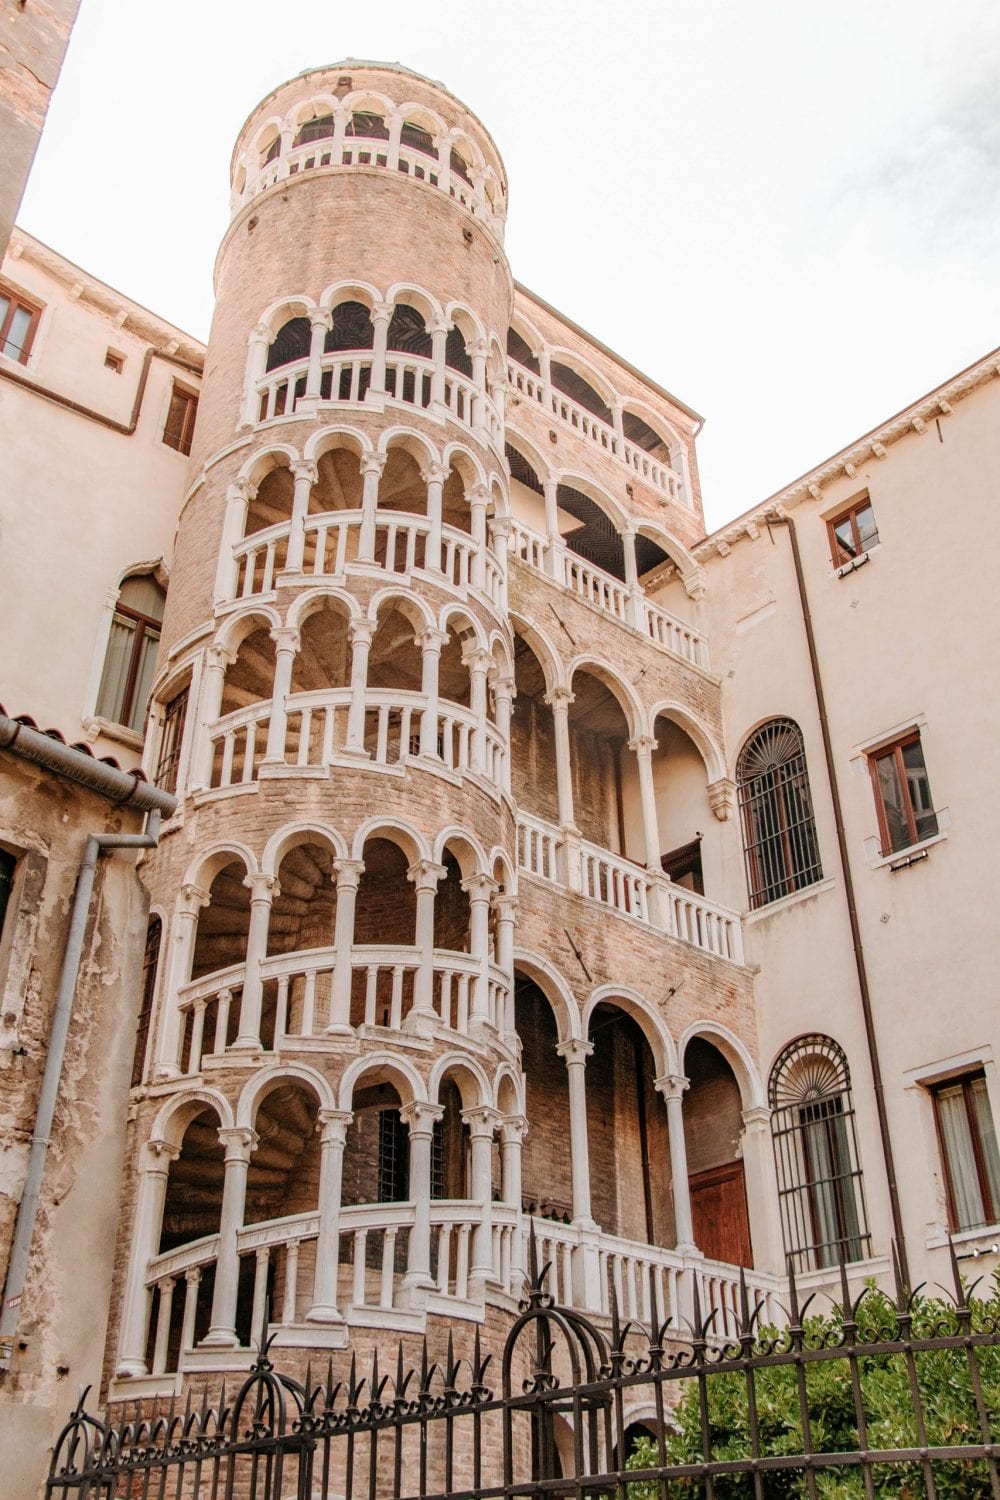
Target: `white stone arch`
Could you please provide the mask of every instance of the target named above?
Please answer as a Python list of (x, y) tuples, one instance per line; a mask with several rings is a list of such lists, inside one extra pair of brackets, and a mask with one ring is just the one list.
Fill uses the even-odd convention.
[(515, 862), (507, 851), (499, 845), (494, 845), (488, 852), (488, 867), (495, 880), (498, 864), (503, 870), (503, 888), (505, 896), (516, 897), (518, 888), (517, 866)]
[(459, 858), (457, 851), (453, 850), (464, 879), (474, 875), (491, 873), (491, 864), (478, 837), (456, 823), (441, 830), (435, 838), (433, 847), (434, 851), (433, 858), (436, 863), (442, 863), (448, 844), (466, 845), (472, 856), (471, 863), (468, 857)]
[(566, 667), (565, 680), (571, 691), (574, 677), (578, 672), (586, 672), (595, 677), (609, 690), (616, 699), (628, 725), (630, 738), (637, 738), (645, 732), (647, 715), (645, 708), (632, 685), (607, 662), (592, 653), (577, 654)]
[[(487, 643), (487, 648), (494, 659), (494, 663), (498, 670), (503, 672), (512, 677), (514, 668), (513, 658), (508, 640), (500, 630), (495, 629), (490, 632)], [(498, 653), (501, 659), (497, 661)]]
[(514, 968), (522, 970), (536, 985), (545, 997), (555, 1016), (559, 1043), (583, 1036), (579, 1003), (561, 974), (549, 960), (531, 951), (515, 947), (513, 957)]
[(686, 1048), (693, 1039), (700, 1038), (714, 1045), (731, 1067), (739, 1088), (744, 1111), (766, 1106), (766, 1095), (758, 1068), (745, 1044), (731, 1030), (720, 1023), (708, 1020), (701, 1020), (690, 1023), (678, 1041), (677, 1052), (683, 1070)]
[(576, 351), (561, 345), (549, 345), (549, 351), (552, 362), (560, 364), (572, 370), (590, 385), (608, 408), (612, 408), (620, 399), (618, 392), (607, 377), (583, 355)]
[(511, 611), (509, 615), (512, 630), (515, 638), (519, 635), (526, 641), (541, 666), (545, 680), (546, 695), (550, 695), (559, 687), (566, 686), (568, 682), (560, 656), (545, 631), (516, 612)]
[(229, 616), (220, 627), (212, 643), (228, 654), (234, 655), (244, 640), (257, 628), (279, 629), (282, 623), (280, 613), (273, 607), (261, 604), (254, 604)]
[(468, 1099), (459, 1084), (463, 1108), (471, 1108), (477, 1105), (492, 1105), (494, 1094), (490, 1081), (481, 1063), (467, 1053), (454, 1050), (445, 1053), (435, 1061), (428, 1079), (427, 1092), (429, 1100), (433, 1103), (439, 1102), (439, 1090), (446, 1073), (450, 1070), (454, 1073), (467, 1073), (474, 1083), (479, 1097)]
[(246, 147), (246, 153), (252, 162), (256, 172), (262, 168), (261, 156), (265, 148), (265, 141), (269, 146), (275, 137), (279, 137), (284, 126), (284, 120), (275, 114), (269, 116), (257, 126)]
[[(479, 315), (465, 303), (453, 299), (445, 306), (444, 314), (447, 325), (456, 327), (468, 343), (480, 340), (485, 342), (487, 338), (486, 330)], [(468, 333), (463, 325), (468, 326)]]
[(490, 332), (488, 339), (487, 362), (487, 377), (488, 383), (503, 384), (507, 377), (507, 355), (499, 336), (494, 332)]
[(411, 1102), (427, 1102), (427, 1094), (424, 1082), (413, 1063), (403, 1056), (385, 1051), (376, 1051), (358, 1057), (346, 1068), (341, 1080), (338, 1098), (338, 1106), (341, 1110), (352, 1111), (354, 1091), (357, 1083), (370, 1072), (393, 1084), (397, 1090), (404, 1105)]
[(332, 311), (344, 301), (357, 301), (370, 309), (382, 300), (382, 293), (370, 283), (360, 280), (342, 279), (328, 285), (320, 295), (318, 305), (322, 309)]
[(305, 444), (303, 456), (306, 460), (317, 461), (326, 452), (341, 447), (347, 448), (361, 460), (373, 452), (372, 444), (366, 434), (349, 424), (343, 423), (332, 423), (322, 427), (311, 435)]
[(527, 344), (533, 355), (537, 356), (540, 352), (547, 348), (546, 339), (535, 324), (527, 317), (522, 308), (515, 306), (508, 323), (508, 327), (513, 329)]
[(450, 132), (448, 144), (449, 150), (454, 149), (460, 154), (470, 168), (478, 170), (485, 170), (486, 162), (482, 152), (478, 145), (470, 135), (460, 127), (453, 127)]
[(439, 451), (426, 435), (412, 427), (404, 424), (397, 424), (383, 431), (379, 438), (377, 450), (379, 454), (387, 455), (392, 448), (401, 447), (419, 463), (422, 473), (431, 465), (438, 465), (441, 461)]
[(424, 835), (405, 820), (388, 815), (376, 814), (366, 820), (356, 831), (351, 846), (351, 858), (363, 860), (365, 843), (375, 838), (382, 838), (397, 845), (403, 852), (410, 864), (431, 859), (431, 850)]
[(527, 461), (541, 483), (558, 477), (549, 458), (531, 439), (522, 433), (508, 421), (505, 433), (505, 444), (514, 449)]
[(622, 505), (602, 486), (577, 471), (569, 469), (561, 469), (554, 473), (558, 485), (571, 488), (591, 500), (603, 513), (621, 535), (630, 525), (631, 517)]
[(410, 306), (423, 317), (426, 326), (429, 332), (433, 323), (441, 324), (444, 320), (443, 310), (437, 298), (425, 289), (410, 283), (396, 282), (387, 289), (385, 301), (393, 307), (402, 303)]
[(282, 326), (295, 317), (308, 317), (311, 312), (316, 310), (317, 305), (311, 297), (305, 294), (297, 294), (282, 298), (270, 305), (257, 320), (257, 324), (266, 328), (269, 333), (269, 343), (273, 343), (275, 337)]
[(439, 157), (443, 139), (448, 133), (448, 126), (441, 116), (426, 105), (411, 100), (403, 102), (396, 106), (394, 111), (402, 124), (411, 123), (427, 131), (433, 138)]
[(690, 708), (671, 699), (663, 699), (654, 704), (649, 712), (645, 732), (653, 737), (656, 720), (661, 715), (672, 721), (688, 735), (701, 755), (705, 765), (707, 781), (711, 783), (726, 777), (726, 764), (724, 754), (711, 733), (698, 718), (691, 713)]
[(500, 1102), (502, 1088), (505, 1082), (509, 1082), (512, 1087), (517, 1104), (514, 1112), (523, 1115), (526, 1111), (524, 1093), (524, 1082), (523, 1075), (519, 1075), (511, 1064), (504, 1062), (499, 1065), (494, 1077), (492, 1101), (495, 1108), (502, 1109)]
[(245, 480), (257, 487), (269, 473), (280, 467), (289, 467), (300, 459), (298, 451), (293, 445), (282, 443), (269, 443), (267, 446), (254, 452), (243, 463), (237, 473), (237, 480)]
[(584, 1003), (582, 1019), (582, 1033), (586, 1038), (594, 1011), (602, 1003), (612, 1004), (633, 1019), (643, 1033), (653, 1055), (656, 1078), (677, 1072), (678, 1049), (658, 1007), (644, 995), (629, 986), (606, 984), (594, 990)]
[(323, 608), (327, 600), (335, 600), (344, 606), (350, 621), (361, 618), (361, 605), (357, 598), (348, 590), (334, 586), (327, 587), (317, 586), (297, 596), (288, 611), (287, 626), (298, 631), (309, 617)]
[(488, 650), (488, 638), (484, 627), (467, 606), (462, 601), (448, 601), (442, 606), (437, 623), (438, 628), (450, 635), (449, 622), (456, 617), (468, 622), (474, 635), (477, 649)]
[(220, 1091), (204, 1086), (185, 1091), (166, 1100), (158, 1112), (150, 1129), (149, 1142), (162, 1141), (179, 1149), (188, 1124), (206, 1107), (214, 1109), (219, 1116), (219, 1128), (231, 1128), (234, 1123), (233, 1113), (229, 1102)]
[(207, 893), (215, 876), (227, 865), (239, 860), (244, 866), (248, 877), (259, 873), (258, 860), (249, 846), (233, 838), (215, 843), (197, 853), (188, 865), (180, 883), (181, 887), (191, 885)]
[(295, 847), (309, 841), (311, 837), (327, 845), (338, 859), (348, 857), (348, 846), (345, 837), (331, 826), (315, 820), (301, 820), (286, 825), (272, 834), (263, 851), (260, 863), (263, 874), (277, 876), (283, 858)]
[[(476, 485), (487, 486), (488, 480), (486, 471), (477, 455), (462, 441), (452, 441), (445, 446), (441, 456), (442, 466), (450, 469), (455, 466), (461, 477), (466, 488)], [(462, 473), (462, 467), (467, 467), (469, 471), (468, 477)], [(456, 466), (455, 459), (459, 461)]]
[(412, 591), (393, 585), (388, 585), (377, 592), (369, 600), (366, 617), (377, 625), (378, 616), (384, 605), (388, 603), (398, 604), (400, 610), (413, 626), (416, 635), (436, 627), (436, 621), (430, 605)]
[(396, 105), (389, 97), (374, 89), (360, 89), (347, 94), (341, 101), (341, 106), (349, 116), (355, 113), (369, 113), (381, 115), (384, 119), (388, 129), (388, 121), (396, 111)]
[(636, 533), (654, 540), (676, 565), (683, 579), (688, 579), (692, 575), (701, 575), (701, 565), (685, 545), (667, 528), (647, 519), (635, 517)]
[(341, 107), (340, 100), (332, 93), (319, 92), (292, 107), (286, 117), (286, 127), (297, 130), (314, 119), (320, 119), (327, 115), (336, 116)]
[(244, 1086), (237, 1101), (236, 1124), (253, 1128), (258, 1110), (263, 1100), (274, 1088), (290, 1081), (299, 1081), (311, 1088), (315, 1094), (318, 1108), (335, 1108), (335, 1095), (332, 1086), (319, 1070), (307, 1064), (299, 1062), (285, 1062), (273, 1064), (253, 1075)]

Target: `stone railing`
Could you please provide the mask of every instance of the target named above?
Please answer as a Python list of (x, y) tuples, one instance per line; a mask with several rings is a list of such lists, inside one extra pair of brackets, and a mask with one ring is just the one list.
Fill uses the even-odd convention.
[(628, 440), (602, 419), (587, 410), (562, 392), (544, 383), (543, 378), (511, 360), (508, 365), (509, 387), (515, 395), (541, 407), (547, 418), (553, 417), (582, 438), (625, 466), (665, 497), (683, 505), (689, 505), (682, 476), (669, 466)]
[(517, 813), (517, 862), (520, 870), (563, 886), (702, 950), (737, 963), (744, 962), (740, 914), (676, 884), (659, 872), (653, 874), (634, 862), (585, 840), (565, 838), (559, 828), (534, 815)]
[[(360, 1027), (398, 1031), (413, 1008), (415, 981), (423, 963), (420, 949), (410, 945), (356, 945), (344, 955), (332, 946), (263, 958), (258, 969), (264, 992), (258, 1043), (263, 1050), (276, 1052), (304, 1041), (313, 1042), (329, 1035), (334, 1024), (333, 995), (338, 964), (345, 961), (350, 971), (343, 989)], [(236, 1048), (246, 967), (239, 962), (181, 986), (177, 1002), (182, 1017), (180, 1069), (186, 1077), (199, 1073), (206, 1058), (238, 1057), (241, 1048)], [(482, 1021), (501, 1033), (509, 1032), (509, 981), (502, 969), (492, 962), (485, 964), (468, 953), (437, 949), (432, 953), (431, 1000), (437, 1025), (468, 1038), (476, 1031), (476, 986), (481, 986), (482, 1004), (478, 1013)]]
[[(493, 400), (468, 377), (449, 366), (444, 368), (439, 397), (435, 400), (435, 363), (431, 358), (389, 350), (385, 358), (385, 392), (377, 399), (447, 415), (471, 431), (484, 433), (495, 448), (503, 447), (503, 423)], [(320, 382), (317, 397), (320, 405), (372, 403), (377, 395), (371, 390), (373, 367), (371, 351), (338, 351), (320, 357)], [(305, 399), (309, 360), (304, 357), (278, 366), (257, 380), (256, 418), (258, 425), (295, 414), (299, 403)]]
[(677, 657), (706, 670), (709, 666), (708, 643), (706, 637), (645, 597), (640, 589), (632, 591), (620, 580), (578, 557), (562, 542), (552, 548), (544, 537), (519, 522), (513, 522), (509, 556), (551, 579), (606, 615), (636, 630)]

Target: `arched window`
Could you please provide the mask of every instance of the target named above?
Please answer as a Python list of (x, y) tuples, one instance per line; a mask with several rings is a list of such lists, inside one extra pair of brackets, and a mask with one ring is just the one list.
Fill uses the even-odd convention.
[(798, 1038), (783, 1049), (772, 1069), (768, 1091), (786, 1260), (795, 1272), (866, 1258), (870, 1251), (848, 1063), (845, 1054), (835, 1041), (817, 1033)]
[(319, 140), (331, 138), (334, 133), (335, 122), (333, 114), (327, 114), (312, 119), (302, 124), (295, 137), (293, 143), (295, 147)]
[(801, 730), (794, 721), (784, 718), (771, 721), (756, 731), (739, 756), (737, 777), (751, 909), (755, 909), (806, 887), (823, 878)]
[(142, 731), (160, 636), (165, 594), (153, 575), (147, 573), (129, 577), (122, 583), (114, 612), (96, 707), (97, 716), (137, 732)]
[(286, 364), (308, 358), (310, 350), (311, 336), (310, 320), (306, 317), (295, 317), (286, 322), (277, 332), (268, 350), (266, 371), (269, 372)]

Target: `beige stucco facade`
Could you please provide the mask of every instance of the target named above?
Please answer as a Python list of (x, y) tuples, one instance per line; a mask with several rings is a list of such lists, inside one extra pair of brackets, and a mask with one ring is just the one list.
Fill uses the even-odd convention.
[[(3, 536), (17, 642), (0, 693), (4, 706), (168, 780), (180, 806), (141, 871), (161, 940), (133, 1084), (113, 1065), (105, 1100), (119, 1126), (97, 1168), (121, 1200), (114, 1247), (105, 1221), (94, 1239), (94, 1287), (108, 1326), (79, 1359), (102, 1364), (102, 1400), (160, 1399), (247, 1368), (265, 1308), (287, 1369), (379, 1341), (501, 1339), (518, 1301), (532, 1220), (558, 1297), (603, 1320), (615, 1298), (632, 1315), (690, 1316), (695, 1285), (721, 1330), (732, 1327), (741, 1265), (766, 1317), (781, 1319), (789, 1257), (805, 1285), (829, 1288), (841, 1247), (854, 1285), (887, 1274), (898, 1229), (912, 1282), (944, 1279), (949, 1223), (960, 1254), (992, 1253), (997, 1224), (965, 1225), (947, 1188), (934, 1089), (984, 1078), (993, 1122), (999, 1118), (989, 910), (994, 729), (990, 579), (1000, 386), (994, 354), (707, 538), (696, 457), (698, 413), (516, 283), (503, 248), (507, 176), (489, 132), (448, 90), (402, 68), (350, 60), (283, 83), (250, 114), (233, 150), (231, 220), (216, 261), (217, 306), (207, 350), (20, 234), (2, 276), (42, 308), (29, 362), (0, 369), (0, 418), (10, 433)], [(97, 699), (119, 588), (141, 571), (169, 584), (145, 740), (97, 717)], [(883, 855), (870, 753), (917, 732), (937, 830)], [(774, 720), (802, 735), (764, 815), (751, 810), (746, 748)], [(834, 566), (829, 523), (865, 503), (878, 528), (851, 565)], [(165, 442), (176, 381), (201, 396), (189, 460)], [(774, 1064), (802, 1037), (831, 1067), (810, 1094)], [(126, 1054), (142, 995), (135, 943), (113, 1023)], [(0, 846), (21, 849), (38, 789), (16, 783)], [(873, 1067), (878, 1055), (899, 1206), (891, 1198)], [(979, 1171), (989, 1177), (987, 1117), (978, 1117)], [(795, 809), (795, 837), (765, 827)]]

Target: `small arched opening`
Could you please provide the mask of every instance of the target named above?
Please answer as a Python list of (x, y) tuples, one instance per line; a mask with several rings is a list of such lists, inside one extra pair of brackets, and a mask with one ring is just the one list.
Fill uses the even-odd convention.
[(531, 1126), (522, 1148), (522, 1198), (525, 1211), (541, 1218), (568, 1224), (573, 1218), (572, 1159), (568, 1076), (566, 1065), (558, 1053), (559, 1031), (552, 1004), (531, 975), (515, 966), (514, 983), (516, 1030), (522, 1046), (521, 1063), (525, 1079), (525, 1110)]
[[(333, 949), (337, 906), (335, 855), (331, 845), (306, 839), (285, 852), (277, 872), (277, 890), (272, 899), (267, 942), (267, 958), (276, 958), (306, 950)], [(331, 1014), (333, 959), (316, 969), (298, 969), (293, 965), (283, 966), (283, 973), (265, 977), (263, 990), (262, 1033), (264, 1047), (279, 1047), (282, 1037), (320, 1034)]]
[(351, 1024), (397, 1028), (412, 1007), (416, 959), (404, 963), (378, 949), (412, 948), (415, 942), (416, 903), (414, 886), (407, 873), (411, 863), (407, 852), (388, 836), (375, 836), (366, 842), (363, 853), (364, 867), (357, 892), (354, 931), (355, 957), (351, 1002)]
[(682, 1067), (690, 1082), (682, 1100), (694, 1242), (708, 1259), (751, 1268), (753, 1260), (743, 1158), (743, 1128), (741, 1090), (730, 1063), (712, 1043), (702, 1037), (693, 1037), (686, 1048)]

